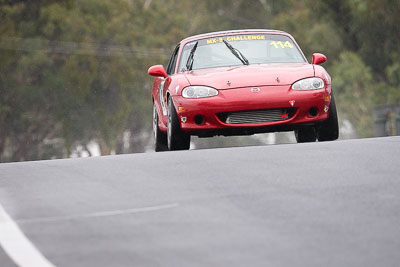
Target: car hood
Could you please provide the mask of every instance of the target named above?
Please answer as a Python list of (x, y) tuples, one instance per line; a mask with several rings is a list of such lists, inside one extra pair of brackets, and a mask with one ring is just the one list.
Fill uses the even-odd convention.
[(275, 63), (271, 64), (266, 64), (243, 66), (227, 67), (203, 69), (194, 70), (184, 74), (191, 85), (204, 85), (213, 87), (219, 89), (230, 89), (243, 87), (279, 85), (289, 85), (302, 78), (314, 76), (314, 69), (312, 65), (307, 63)]

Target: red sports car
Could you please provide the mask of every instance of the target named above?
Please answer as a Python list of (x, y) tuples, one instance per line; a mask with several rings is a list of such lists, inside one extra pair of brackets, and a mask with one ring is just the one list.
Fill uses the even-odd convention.
[(202, 137), (241, 135), (281, 131), (294, 131), (298, 142), (330, 141), (338, 138), (338, 123), (336, 109), (331, 87), (331, 78), (324, 68), (319, 65), (326, 61), (326, 57), (318, 53), (313, 54), (311, 65), (307, 60), (292, 36), (286, 32), (274, 30), (236, 30), (195, 35), (182, 40), (176, 47), (165, 70), (161, 64), (149, 67), (148, 74), (156, 77), (152, 88), (153, 108), (153, 128), (156, 151), (190, 149), (190, 135)]

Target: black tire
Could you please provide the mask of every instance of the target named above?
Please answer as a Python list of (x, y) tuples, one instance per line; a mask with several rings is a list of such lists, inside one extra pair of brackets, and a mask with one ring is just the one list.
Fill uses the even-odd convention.
[(168, 122), (167, 139), (168, 149), (172, 151), (175, 150), (188, 150), (190, 147), (190, 135), (187, 134), (182, 131), (180, 127), (179, 119), (176, 112), (175, 108), (173, 104), (172, 97), (168, 97)]
[(165, 151), (169, 150), (168, 149), (167, 142), (167, 135), (159, 129), (158, 125), (159, 119), (156, 107), (154, 103), (153, 104), (153, 139), (154, 147), (156, 152)]
[(329, 113), (329, 118), (322, 123), (319, 128), (318, 133), (318, 140), (321, 141), (332, 141), (338, 139), (339, 135), (339, 130), (337, 113), (336, 106), (333, 94), (332, 94)]
[(317, 139), (317, 133), (315, 129), (316, 128), (311, 126), (309, 127), (303, 127), (296, 130), (295, 131), (295, 136), (298, 143), (313, 142), (315, 142)]

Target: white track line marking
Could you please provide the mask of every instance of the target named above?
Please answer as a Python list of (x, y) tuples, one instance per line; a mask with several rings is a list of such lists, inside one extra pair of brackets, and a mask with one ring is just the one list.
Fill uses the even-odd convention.
[[(0, 203), (0, 244), (8, 255), (18, 266), (23, 267), (37, 266), (44, 267), (55, 267), (52, 263), (48, 261), (34, 245), (30, 242), (17, 225), (6, 212)], [(98, 212), (86, 214), (67, 216), (50, 217), (16, 220), (20, 223), (49, 222), (86, 218), (103, 217), (134, 213), (147, 212), (173, 208), (178, 207), (178, 203), (147, 207), (121, 210)]]
[(19, 223), (26, 223), (47, 222), (51, 222), (69, 220), (89, 218), (102, 217), (106, 217), (111, 216), (128, 214), (146, 212), (154, 211), (173, 208), (180, 206), (178, 203), (173, 203), (164, 205), (137, 208), (121, 210), (109, 211), (98, 212), (85, 214), (66, 216), (44, 217), (40, 218), (22, 219), (16, 221)]
[(48, 261), (34, 245), (30, 242), (17, 225), (6, 212), (0, 203), (0, 244), (8, 255), (15, 263), (17, 265), (21, 267), (39, 266), (42, 267), (56, 267)]

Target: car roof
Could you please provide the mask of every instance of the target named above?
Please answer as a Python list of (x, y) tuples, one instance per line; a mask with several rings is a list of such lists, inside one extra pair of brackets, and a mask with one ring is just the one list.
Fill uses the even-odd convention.
[(283, 33), (287, 34), (286, 32), (278, 30), (266, 29), (244, 29), (240, 30), (233, 30), (219, 31), (201, 34), (191, 36), (184, 39), (179, 43), (181, 43), (185, 42), (189, 40), (195, 39), (199, 39), (203, 37), (218, 35), (225, 34), (229, 34), (233, 33), (233, 34), (237, 33), (256, 32), (270, 32)]

